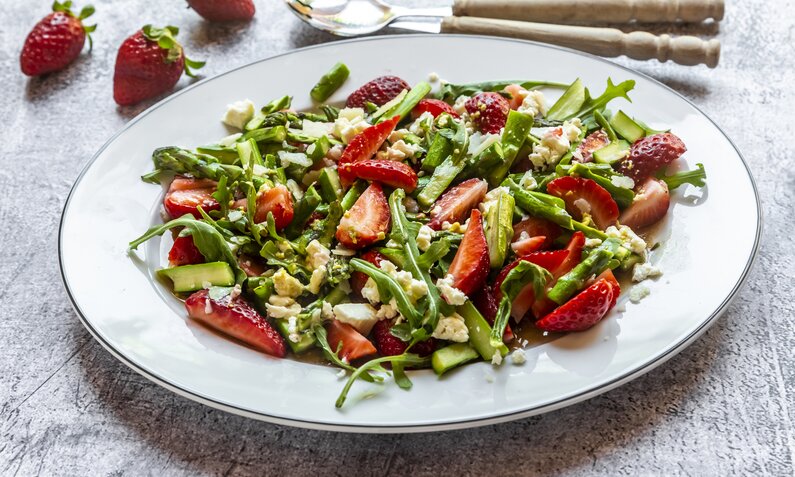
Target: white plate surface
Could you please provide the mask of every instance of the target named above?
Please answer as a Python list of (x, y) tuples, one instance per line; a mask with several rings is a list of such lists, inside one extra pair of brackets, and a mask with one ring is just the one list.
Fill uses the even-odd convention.
[[(745, 277), (755, 255), (761, 223), (756, 190), (748, 170), (738, 151), (713, 122), (678, 94), (650, 78), (595, 57), (544, 45), (488, 37), (420, 35), (370, 38), (326, 44), (267, 59), (203, 81), (164, 100), (138, 116), (101, 148), (76, 182), (65, 207), (60, 232), (60, 257), (64, 281), (80, 318), (92, 334), (119, 359), (148, 378), (184, 396), (224, 410), (272, 422), (304, 427), (361, 432), (408, 432), (460, 428), (511, 420), (556, 409), (592, 397), (649, 371), (692, 342), (724, 310)], [(429, 371), (411, 372), (415, 387), (406, 393), (393, 385), (356, 384), (342, 411), (332, 405), (343, 383), (331, 368), (269, 357), (228, 340), (187, 319), (182, 305), (151, 277), (154, 270), (162, 266), (168, 239), (150, 241), (133, 259), (126, 254), (127, 243), (159, 220), (161, 189), (138, 179), (151, 169), (151, 150), (166, 145), (193, 147), (210, 142), (229, 133), (219, 120), (227, 104), (247, 97), (259, 105), (284, 94), (294, 95), (294, 108), (310, 107), (308, 92), (318, 77), (337, 61), (344, 61), (352, 71), (349, 81), (331, 100), (342, 100), (355, 87), (378, 75), (397, 74), (411, 83), (426, 79), (431, 71), (455, 83), (520, 78), (569, 82), (580, 76), (595, 94), (602, 91), (608, 76), (616, 82), (634, 78), (633, 104), (622, 100), (611, 103), (612, 110), (623, 109), (657, 127), (669, 127), (687, 143), (687, 165), (703, 162), (708, 172), (708, 187), (701, 198), (693, 189), (677, 194), (667, 225), (659, 236), (667, 241), (653, 254), (653, 261), (665, 271), (662, 278), (646, 283), (653, 293), (639, 304), (627, 303), (625, 313), (614, 312), (595, 328), (530, 349), (524, 366), (476, 363), (438, 379)]]

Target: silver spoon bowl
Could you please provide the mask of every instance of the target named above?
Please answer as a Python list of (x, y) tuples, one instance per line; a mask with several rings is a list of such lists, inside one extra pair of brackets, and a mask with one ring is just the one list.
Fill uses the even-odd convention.
[(399, 19), (407, 17), (430, 18), (439, 18), (452, 16), (452, 7), (422, 8), (408, 8), (389, 5), (378, 0), (284, 0), (297, 15), (308, 24), (336, 35), (349, 37), (369, 34), (377, 31), (389, 25)]

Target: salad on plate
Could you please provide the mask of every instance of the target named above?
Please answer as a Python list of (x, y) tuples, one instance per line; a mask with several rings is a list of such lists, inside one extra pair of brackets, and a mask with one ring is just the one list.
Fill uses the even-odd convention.
[[(603, 93), (594, 96), (579, 79), (570, 84), (526, 80), (456, 84), (440, 81), (436, 74), (412, 86), (397, 76), (381, 76), (352, 91), (344, 104), (325, 103), (348, 79), (348, 68), (339, 62), (309, 92), (316, 107), (306, 111), (291, 110), (292, 96), (284, 95), (258, 108), (248, 99), (230, 104), (222, 120), (236, 133), (193, 149), (167, 145), (153, 151), (154, 170), (142, 180), (167, 187), (163, 203), (164, 221), (129, 244), (131, 249), (170, 231), (173, 238), (166, 267), (156, 273), (184, 303), (189, 317), (270, 356), (322, 361), (338, 368), (347, 381), (335, 405), (341, 407), (354, 381), (381, 382), (389, 375), (404, 390), (412, 385), (406, 369), (431, 368), (440, 375), (472, 361), (524, 363), (524, 349), (533, 342), (594, 327), (616, 306), (622, 283), (639, 282), (663, 273), (649, 261), (649, 230), (669, 213), (670, 191), (687, 183), (703, 188), (706, 176), (703, 166), (669, 175), (687, 149), (681, 139), (669, 131), (657, 131), (623, 111), (606, 108), (614, 98), (628, 99), (634, 80), (614, 84), (610, 78)], [(630, 300), (638, 302), (648, 291), (642, 284), (631, 287)], [(563, 91), (555, 102), (547, 99), (550, 89)]]

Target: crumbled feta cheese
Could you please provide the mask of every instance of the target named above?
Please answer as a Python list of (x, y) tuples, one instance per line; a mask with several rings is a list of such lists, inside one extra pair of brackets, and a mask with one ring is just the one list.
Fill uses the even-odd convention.
[(323, 136), (327, 136), (331, 134), (334, 129), (334, 124), (325, 122), (317, 122), (305, 119), (302, 122), (302, 130), (303, 134), (310, 137), (319, 138)]
[(462, 96), (457, 97), (455, 102), (453, 108), (459, 115), (463, 115), (467, 113), (465, 105), (470, 98), (471, 97), (464, 95), (460, 95)]
[(336, 373), (337, 378), (340, 379), (344, 378), (347, 376), (347, 372), (345, 368), (341, 369)]
[(384, 150), (377, 152), (377, 159), (397, 161), (402, 161), (408, 158), (413, 158), (416, 153), (422, 149), (419, 146), (407, 143), (400, 139)]
[(457, 306), (458, 305), (463, 305), (467, 300), (467, 296), (460, 290), (453, 286), (454, 277), (449, 274), (442, 279), (437, 280), (436, 285), (442, 297), (448, 304)]
[(273, 279), (274, 287), (277, 294), (282, 296), (297, 297), (303, 292), (303, 286), (300, 281), (288, 274), (284, 268), (281, 268), (274, 274)]
[(547, 111), (546, 100), (542, 92), (536, 90), (526, 91), (521, 105), (516, 110), (534, 117), (540, 114), (546, 114)]
[(465, 233), (468, 226), (469, 220), (463, 225), (458, 222), (451, 223), (447, 221), (442, 221), (442, 230), (455, 233), (459, 233), (461, 234)]
[(439, 75), (435, 72), (431, 72), (428, 76), (429, 81), (432, 82), (437, 82), (439, 79)]
[(205, 302), (205, 306), (204, 308), (205, 314), (212, 314), (213, 311), (211, 299), (208, 297)]
[(247, 99), (242, 101), (238, 101), (231, 104), (227, 105), (227, 110), (222, 119), (223, 122), (229, 126), (242, 130), (247, 122), (252, 119), (255, 113), (255, 107), (253, 102)]
[(543, 169), (555, 165), (569, 150), (571, 146), (571, 142), (577, 140), (581, 132), (582, 125), (577, 117), (569, 121), (565, 121), (561, 127), (548, 129), (543, 135), (540, 143), (535, 145), (532, 153), (528, 156), (536, 169)]
[(327, 272), (326, 266), (319, 266), (313, 270), (307, 289), (310, 292), (314, 294), (318, 294), (324, 282)]
[(349, 324), (365, 336), (369, 334), (375, 324), (379, 320), (376, 316), (377, 312), (371, 305), (363, 303), (346, 303), (333, 306), (333, 311), (336, 319), (341, 322)]
[(471, 156), (477, 156), (480, 154), (493, 144), (500, 141), (500, 135), (489, 133), (483, 134), (479, 131), (472, 134), (469, 139), (467, 154)]
[(277, 153), (283, 167), (287, 167), (291, 164), (295, 164), (304, 167), (308, 167), (312, 165), (312, 161), (305, 153), (297, 152), (278, 151)]
[(645, 286), (640, 284), (636, 284), (631, 288), (629, 297), (631, 302), (635, 303), (639, 303), (643, 298), (647, 297), (650, 293), (650, 289)]
[(647, 245), (645, 241), (637, 235), (634, 232), (630, 227), (623, 225), (619, 227), (611, 226), (606, 229), (605, 232), (608, 237), (616, 238), (620, 240), (623, 246), (628, 249), (637, 254), (644, 254)]
[(218, 143), (221, 146), (226, 147), (230, 147), (235, 144), (238, 139), (242, 136), (242, 133), (234, 133), (236, 134), (229, 135), (219, 140)]
[(629, 189), (633, 189), (635, 185), (634, 180), (630, 177), (618, 175), (611, 176), (611, 182), (614, 186)]
[(394, 298), (387, 304), (383, 304), (378, 310), (376, 317), (379, 320), (387, 319), (391, 319), (398, 315), (399, 311), (397, 307), (396, 301)]
[(361, 295), (372, 304), (376, 304), (381, 302), (381, 299), (376, 282), (372, 278), (368, 278), (364, 286), (361, 291)]
[(300, 341), (300, 336), (298, 332), (297, 325), (297, 316), (290, 316), (288, 319), (288, 323), (287, 327), (288, 333), (288, 338), (291, 342), (296, 343)]
[(434, 116), (429, 112), (424, 112), (409, 126), (408, 131), (418, 136), (423, 136), (426, 130), (430, 129), (431, 126), (434, 120)]
[(288, 319), (292, 316), (296, 316), (301, 313), (301, 305), (296, 302), (291, 297), (275, 295), (271, 295), (268, 300), (269, 302), (265, 305), (268, 316), (275, 319)]
[(499, 351), (494, 353), (491, 360), (491, 364), (497, 366), (501, 365), (501, 364), (503, 360), (501, 353)]
[(573, 205), (582, 213), (580, 214), (587, 214), (591, 212), (591, 208), (590, 203), (586, 200), (582, 198), (579, 198), (574, 201)]
[[(521, 365), (525, 363), (527, 359), (524, 350), (520, 349), (515, 349), (510, 355), (510, 359), (513, 365)], [(499, 353), (494, 353), (497, 354)]]
[(632, 280), (635, 282), (639, 282), (644, 280), (648, 278), (658, 277), (662, 275), (662, 271), (657, 267), (648, 262), (635, 264), (633, 268), (633, 273)]
[(326, 158), (336, 163), (341, 157), (344, 149), (342, 145), (336, 144), (327, 151), (325, 158)]
[(313, 240), (306, 246), (306, 250), (307, 258), (306, 256), (307, 263), (313, 270), (322, 266), (327, 265), (330, 259), (330, 251), (317, 240)]
[(333, 314), (333, 307), (330, 302), (324, 301), (323, 302), (321, 310), (321, 318), (324, 320), (329, 320), (333, 319), (334, 315)]
[(526, 190), (535, 190), (538, 186), (537, 182), (531, 171), (527, 171), (522, 177), (519, 182), (519, 186)]
[(364, 110), (361, 108), (344, 108), (340, 110), (337, 120), (335, 120), (333, 133), (346, 145), (357, 135), (371, 125), (364, 119)]
[(602, 240), (597, 238), (590, 238), (585, 240), (584, 246), (588, 248), (594, 248), (599, 246), (602, 244)]
[(426, 225), (423, 224), (420, 228), (417, 236), (416, 240), (418, 247), (421, 251), (426, 251), (431, 245), (435, 232), (435, 231)]
[(253, 164), (252, 169), (252, 171), (254, 175), (262, 177), (262, 176), (266, 176), (270, 171), (269, 169), (259, 164)]
[(467, 342), (469, 339), (469, 334), (463, 317), (457, 313), (455, 313), (451, 316), (445, 317), (441, 317), (432, 335), (434, 338), (457, 342)]

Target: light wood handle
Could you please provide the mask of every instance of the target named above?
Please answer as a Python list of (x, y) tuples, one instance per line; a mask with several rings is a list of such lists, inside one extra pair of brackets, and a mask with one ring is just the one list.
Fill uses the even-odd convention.
[(720, 43), (716, 40), (705, 41), (692, 36), (671, 37), (665, 34), (657, 36), (647, 32), (638, 32), (624, 33), (619, 29), (548, 24), (472, 17), (447, 17), (442, 20), (441, 29), (442, 33), (460, 33), (492, 35), (538, 41), (572, 48), (607, 57), (616, 57), (622, 55), (639, 60), (656, 59), (663, 63), (669, 60), (682, 65), (692, 65), (705, 64), (711, 68), (717, 66), (720, 53)]
[(701, 22), (711, 18), (719, 22), (724, 16), (724, 0), (455, 0), (453, 7), (453, 16), (467, 16), (563, 24), (626, 23), (634, 21), (648, 23), (675, 22)]

